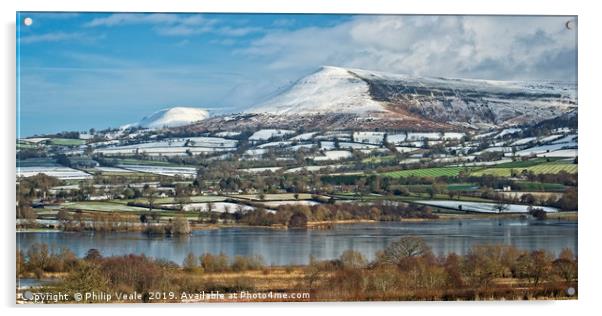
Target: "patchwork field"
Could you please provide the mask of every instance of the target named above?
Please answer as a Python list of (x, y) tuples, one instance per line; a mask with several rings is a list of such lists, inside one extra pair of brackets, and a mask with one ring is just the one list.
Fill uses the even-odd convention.
[(415, 176), (416, 177), (431, 177), (452, 176), (456, 176), (466, 168), (460, 167), (443, 167), (439, 168), (428, 168), (420, 169), (402, 170), (390, 172), (383, 173), (382, 175), (391, 177), (395, 178)]
[(555, 174), (564, 171), (570, 173), (577, 173), (579, 167), (575, 164), (561, 163), (549, 162), (551, 163), (547, 163), (539, 164), (524, 168), (518, 167), (510, 168), (506, 168), (494, 167), (476, 171), (471, 173), (471, 175), (479, 176), (488, 174), (502, 177), (506, 177), (511, 176), (512, 172), (513, 171), (521, 173), (523, 169), (532, 172), (536, 174)]

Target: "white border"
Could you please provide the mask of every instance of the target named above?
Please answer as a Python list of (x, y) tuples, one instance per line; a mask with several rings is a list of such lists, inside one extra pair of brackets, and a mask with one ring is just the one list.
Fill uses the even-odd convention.
[[(231, 312), (243, 315), (248, 313), (265, 315), (302, 314), (320, 312), (337, 315), (392, 314), (446, 315), (451, 314), (474, 315), (522, 315), (526, 314), (575, 315), (595, 311), (601, 298), (597, 287), (600, 283), (600, 248), (599, 244), (602, 209), (593, 202), (602, 195), (600, 191), (600, 147), (602, 102), (598, 96), (602, 90), (598, 78), (602, 73), (600, 66), (600, 35), (602, 14), (593, 1), (571, 0), (526, 1), (430, 0), (415, 1), (371, 0), (331, 0), (327, 1), (305, 0), (231, 0), (211, 1), (189, 0), (155, 1), (115, 0), (93, 1), (45, 0), (0, 1), (2, 21), (2, 84), (3, 112), (1, 116), (4, 130), (1, 138), (2, 158), (2, 186), (1, 190), (3, 205), (2, 237), (5, 253), (0, 263), (4, 276), (0, 285), (3, 309), (14, 308), (14, 235), (15, 155), (15, 11), (132, 11), (155, 12), (271, 12), (294, 13), (353, 13), (456, 14), (520, 14), (579, 15), (579, 42), (580, 164), (581, 178), (579, 234), (579, 300), (559, 302), (460, 302), (434, 303), (413, 302), (391, 303), (315, 303), (203, 305), (186, 306), (182, 305), (144, 306), (136, 305), (79, 307), (22, 308), (8, 312), (16, 312), (23, 315), (55, 312), (67, 314), (102, 314), (118, 309), (125, 312), (143, 308), (145, 313), (158, 314), (173, 313), (218, 313)], [(187, 308), (198, 308), (194, 312)], [(167, 309), (176, 308), (180, 310), (172, 311)]]

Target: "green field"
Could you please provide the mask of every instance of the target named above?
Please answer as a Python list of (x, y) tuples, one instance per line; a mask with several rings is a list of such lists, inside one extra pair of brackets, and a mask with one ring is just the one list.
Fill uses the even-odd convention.
[[(446, 188), (449, 191), (471, 191), (478, 190), (478, 184), (472, 183), (459, 183), (455, 184), (448, 184)], [(410, 185), (394, 185), (390, 188), (396, 189), (407, 188), (411, 192), (422, 192), (422, 193), (426, 192), (428, 188), (431, 188), (431, 185), (425, 184), (414, 184)]]
[(57, 164), (55, 159), (47, 158), (28, 158), (30, 159), (18, 160), (16, 161), (16, 165), (20, 167), (54, 167), (59, 166), (61, 165)]
[(147, 211), (147, 208), (140, 207), (128, 206), (124, 204), (108, 202), (96, 201), (85, 201), (81, 202), (69, 202), (62, 204), (62, 207), (66, 209), (79, 210), (92, 211), (115, 212), (134, 212)]
[(36, 145), (26, 142), (21, 141), (17, 141), (16, 148), (19, 149), (32, 149), (37, 147)]
[(520, 191), (538, 191), (557, 192), (561, 192), (565, 191), (566, 187), (565, 185), (558, 183), (545, 183), (537, 182), (521, 181), (517, 181), (514, 185), (518, 186)]
[(48, 141), (52, 145), (71, 146), (77, 146), (85, 144), (85, 140), (78, 139), (58, 138), (53, 138)]
[(493, 175), (503, 177), (507, 177), (511, 176), (511, 171), (513, 170), (519, 173), (523, 170), (531, 171), (536, 174), (555, 174), (564, 171), (570, 173), (577, 173), (578, 168), (576, 164), (563, 163), (553, 162), (548, 162), (546, 163), (542, 163), (528, 167), (524, 168), (506, 168), (494, 167), (480, 170), (472, 172), (471, 175), (477, 176), (488, 175)]
[(499, 164), (496, 165), (491, 168), (515, 168), (513, 169), (522, 168), (526, 168), (534, 166), (545, 163), (550, 163), (564, 158), (533, 158), (535, 159), (531, 159), (522, 161), (516, 161)]
[(430, 177), (453, 176), (457, 176), (461, 171), (466, 169), (463, 167), (441, 167), (439, 168), (428, 168), (420, 169), (402, 170), (383, 173), (381, 175), (395, 178), (415, 176), (416, 177)]

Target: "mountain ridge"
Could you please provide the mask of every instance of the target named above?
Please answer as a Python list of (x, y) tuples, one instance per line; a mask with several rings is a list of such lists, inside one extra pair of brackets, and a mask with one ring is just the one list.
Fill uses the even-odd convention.
[(537, 122), (549, 119), (577, 109), (576, 84), (548, 81), (510, 81), (432, 77), (425, 77), (322, 65), (320, 69), (298, 80), (288, 89), (259, 105), (253, 107), (246, 113), (280, 115), (309, 115), (335, 113), (344, 113), (358, 115), (362, 117), (406, 118), (416, 118), (444, 123), (474, 126), (481, 124), (498, 125), (502, 126)]

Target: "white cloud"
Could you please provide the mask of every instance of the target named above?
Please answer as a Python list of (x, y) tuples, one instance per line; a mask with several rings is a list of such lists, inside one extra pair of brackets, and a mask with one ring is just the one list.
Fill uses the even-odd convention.
[(349, 21), (330, 27), (310, 27), (289, 31), (274, 31), (253, 42), (251, 46), (237, 53), (261, 59), (273, 70), (295, 70), (311, 68), (325, 64), (422, 75), (500, 79), (547, 79), (574, 80), (576, 75), (576, 30), (566, 30), (564, 24), (570, 17), (442, 16), (357, 16)]
[(208, 33), (213, 33), (225, 36), (233, 36), (231, 37), (244, 36), (253, 33), (262, 32), (264, 29), (257, 27), (248, 27), (244, 26), (238, 27), (219, 25), (221, 21), (213, 18), (208, 18), (200, 14), (187, 15), (181, 14), (160, 14), (162, 13), (146, 14), (117, 13), (104, 17), (96, 18), (85, 24), (86, 27), (110, 27), (124, 25), (152, 25), (155, 32), (160, 35), (169, 36), (184, 36)]
[(19, 40), (21, 44), (28, 44), (42, 42), (55, 42), (69, 40), (81, 39), (85, 39), (86, 37), (83, 33), (54, 32), (50, 33), (39, 34), (24, 36), (20, 37)]

